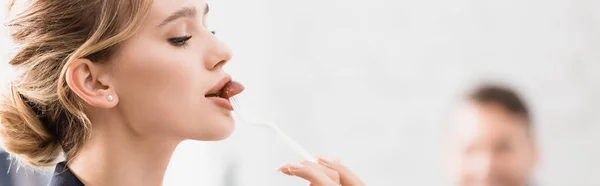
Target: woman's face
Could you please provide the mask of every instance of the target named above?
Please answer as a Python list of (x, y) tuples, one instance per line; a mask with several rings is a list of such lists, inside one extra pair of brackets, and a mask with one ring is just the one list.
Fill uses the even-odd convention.
[[(234, 122), (230, 114), (231, 109), (228, 100), (209, 96), (220, 89), (230, 80), (228, 75), (224, 72), (222, 67), (230, 60), (232, 53), (226, 45), (217, 39), (205, 24), (208, 11), (208, 7), (204, 0), (154, 0), (147, 18), (144, 22), (140, 31), (135, 36), (123, 43), (111, 59), (110, 64), (113, 65), (114, 90), (119, 99), (117, 107), (131, 129), (140, 134), (157, 136), (162, 135), (176, 139), (219, 140), (228, 137), (234, 128)], [(243, 89), (238, 88), (233, 92), (238, 93)]]

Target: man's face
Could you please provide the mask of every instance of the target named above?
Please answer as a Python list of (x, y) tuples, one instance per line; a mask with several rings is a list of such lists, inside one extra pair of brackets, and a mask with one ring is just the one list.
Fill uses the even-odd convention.
[(523, 186), (529, 181), (529, 177), (536, 160), (536, 151), (524, 119), (508, 112), (498, 104), (480, 104), (470, 102), (461, 107), (453, 119), (453, 135), (451, 149), (451, 160), (454, 176), (454, 182), (461, 186)]

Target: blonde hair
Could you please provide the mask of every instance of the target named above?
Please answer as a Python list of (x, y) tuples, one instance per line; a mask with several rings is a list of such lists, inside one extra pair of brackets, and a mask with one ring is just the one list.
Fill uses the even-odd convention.
[[(91, 135), (91, 124), (83, 109), (84, 105), (69, 88), (65, 80), (66, 66), (74, 60), (84, 58), (97, 62), (106, 62), (119, 44), (137, 32), (145, 18), (151, 4), (149, 0), (29, 0), (22, 11), (7, 22), (6, 26), (16, 47), (16, 51), (9, 59), (9, 64), (17, 73), (10, 81), (9, 89), (0, 100), (0, 133), (5, 149), (27, 164), (40, 167), (54, 165), (63, 152), (68, 163)], [(9, 11), (16, 1), (9, 0)]]

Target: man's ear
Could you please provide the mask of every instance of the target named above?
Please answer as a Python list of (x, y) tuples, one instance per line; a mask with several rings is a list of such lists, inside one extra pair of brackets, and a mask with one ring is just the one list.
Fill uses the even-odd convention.
[(113, 108), (118, 102), (118, 97), (114, 91), (114, 87), (110, 82), (102, 68), (88, 59), (82, 58), (74, 61), (67, 66), (66, 74), (66, 81), (69, 87), (78, 97), (91, 106), (103, 108)]

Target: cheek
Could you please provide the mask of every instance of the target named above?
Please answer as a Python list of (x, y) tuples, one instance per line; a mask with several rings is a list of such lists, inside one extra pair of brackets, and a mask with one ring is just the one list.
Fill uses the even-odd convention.
[(119, 80), (121, 89), (128, 90), (129, 93), (133, 93), (137, 96), (147, 97), (157, 99), (168, 99), (170, 100), (182, 98), (188, 98), (188, 94), (194, 92), (194, 80), (200, 79), (196, 75), (198, 72), (198, 66), (193, 63), (187, 62), (182, 58), (172, 54), (174, 52), (156, 52), (140, 53), (132, 52), (130, 56), (120, 62), (119, 66), (120, 76)]
[(527, 175), (531, 168), (532, 162), (530, 161), (529, 154), (524, 150), (526, 149), (516, 149), (516, 151), (509, 155), (503, 162), (506, 167), (506, 171), (508, 172), (512, 172), (513, 174), (521, 176), (522, 175)]
[(183, 48), (175, 48), (167, 44), (162, 44), (143, 42), (139, 42), (136, 44), (123, 47), (119, 55), (115, 57), (116, 75), (116, 90), (120, 100), (119, 104), (123, 109), (130, 123), (144, 123), (146, 129), (149, 123), (157, 123), (158, 127), (157, 130), (163, 130), (165, 127), (159, 124), (166, 123), (176, 124), (168, 127), (172, 128), (177, 128), (177, 123), (183, 123), (177, 119), (189, 117), (191, 111), (201, 109), (196, 107), (203, 104), (198, 104), (204, 97), (202, 92), (205, 88), (201, 85), (206, 85), (205, 78), (199, 77), (203, 74), (207, 74), (203, 70), (199, 54), (195, 54), (190, 52), (185, 53)]

